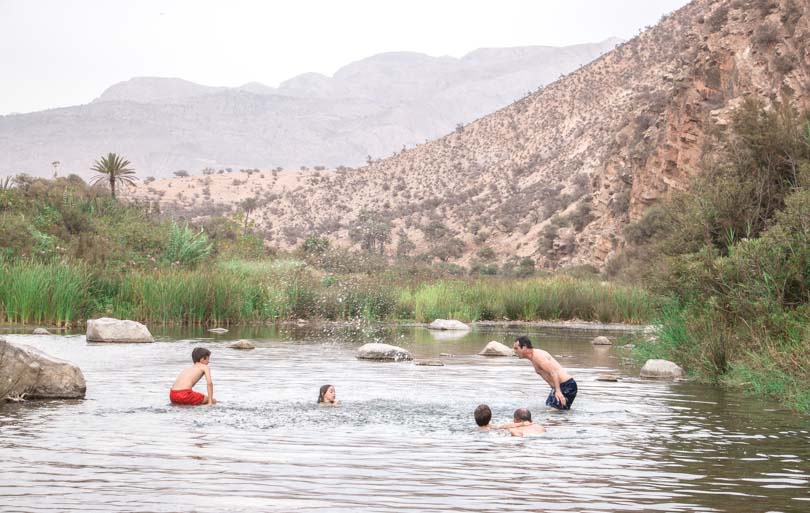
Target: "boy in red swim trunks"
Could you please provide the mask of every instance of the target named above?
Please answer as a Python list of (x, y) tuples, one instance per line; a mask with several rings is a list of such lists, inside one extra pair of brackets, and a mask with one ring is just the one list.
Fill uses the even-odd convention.
[[(170, 391), (169, 397), (171, 402), (175, 404), (196, 405), (203, 404), (212, 405), (217, 402), (213, 397), (213, 384), (209, 367), (210, 351), (199, 346), (192, 351), (192, 358), (194, 365), (182, 371), (176, 380)], [(206, 378), (208, 395), (204, 395), (193, 390), (193, 386), (200, 380), (204, 374)]]

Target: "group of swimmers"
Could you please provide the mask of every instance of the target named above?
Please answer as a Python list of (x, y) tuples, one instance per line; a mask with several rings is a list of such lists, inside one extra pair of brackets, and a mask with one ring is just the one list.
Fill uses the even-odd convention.
[[(558, 410), (569, 410), (577, 394), (577, 383), (555, 358), (546, 351), (533, 347), (529, 337), (521, 336), (515, 339), (513, 347), (516, 355), (531, 362), (536, 373), (542, 377), (550, 386), (551, 390), (546, 400), (546, 405)], [(192, 352), (193, 365), (180, 373), (169, 393), (170, 401), (175, 404), (194, 405), (206, 404), (210, 406), (217, 403), (213, 396), (213, 385), (209, 365), (211, 352), (207, 348), (197, 347)], [(481, 429), (507, 429), (514, 437), (545, 432), (544, 428), (532, 422), (530, 410), (520, 407), (514, 413), (512, 423), (499, 426), (490, 426), (492, 412), (488, 406), (482, 404), (477, 407), (474, 413), (475, 421)], [(318, 401), (319, 405), (338, 405), (335, 387), (328, 384), (320, 387)], [(204, 375), (206, 379), (207, 394), (202, 394), (193, 390), (193, 387)]]

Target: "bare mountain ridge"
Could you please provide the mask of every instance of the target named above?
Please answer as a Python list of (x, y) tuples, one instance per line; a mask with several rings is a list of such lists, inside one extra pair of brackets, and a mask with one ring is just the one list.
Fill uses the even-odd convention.
[(129, 158), (141, 176), (169, 176), (179, 168), (194, 172), (206, 167), (265, 168), (278, 167), (361, 165), (369, 155), (380, 157), (446, 133), (461, 122), (467, 122), (492, 111), (582, 65), (615, 46), (616, 38), (598, 43), (559, 48), (539, 47), (478, 50), (460, 59), (401, 52), (378, 55), (344, 66), (331, 78), (312, 73), (295, 77), (274, 88), (256, 82), (233, 88), (206, 86), (175, 78), (136, 78), (111, 86), (98, 98), (87, 105), (0, 117), (0, 174), (27, 173), (50, 176), (52, 160), (61, 161), (61, 173), (77, 172), (86, 176), (95, 158), (112, 150)]
[(783, 100), (807, 108), (810, 90), (810, 18), (807, 2), (784, 0), (696, 0), (662, 20), (658, 25), (583, 68), (505, 108), (438, 139), (359, 169), (320, 173), (231, 176), (219, 175), (152, 184), (152, 193), (141, 188), (138, 197), (154, 199), (161, 194), (162, 208), (201, 214), (212, 211), (221, 197), (219, 209), (236, 208), (236, 201), (253, 196), (259, 208), (251, 214), (272, 244), (292, 248), (310, 234), (321, 234), (344, 246), (355, 244), (361, 231), (387, 219), (393, 226), (388, 240), (381, 238), (375, 246), (392, 255), (397, 251), (464, 263), (530, 257), (547, 267), (583, 263), (602, 265), (622, 246), (622, 227), (671, 191), (686, 189), (698, 168), (708, 130), (723, 128), (745, 96), (755, 95), (767, 101)]

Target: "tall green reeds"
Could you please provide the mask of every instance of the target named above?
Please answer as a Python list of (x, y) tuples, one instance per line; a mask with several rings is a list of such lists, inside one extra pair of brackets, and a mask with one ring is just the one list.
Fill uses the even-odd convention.
[(157, 324), (225, 324), (305, 318), (336, 320), (364, 319), (369, 320), (402, 319), (429, 322), (437, 318), (452, 318), (464, 321), (493, 320), (547, 320), (578, 319), (590, 321), (639, 323), (648, 320), (654, 307), (652, 299), (641, 290), (568, 277), (543, 278), (530, 280), (448, 280), (418, 285), (404, 284), (390, 276), (357, 274), (325, 276), (302, 262), (293, 260), (254, 262), (230, 261), (195, 269), (173, 266), (119, 273), (94, 273), (82, 265), (48, 264), (26, 261), (0, 264), (0, 321), (14, 323), (49, 323), (70, 324), (96, 316), (107, 315)]
[(61, 325), (73, 323), (87, 315), (90, 304), (90, 274), (85, 266), (56, 263), (51, 264), (26, 261), (13, 262), (15, 263), (0, 262), (0, 318), (3, 322), (22, 324), (39, 324), (49, 322)]
[(655, 302), (652, 297), (641, 289), (618, 286), (594, 280), (579, 280), (565, 276), (527, 280), (442, 281), (406, 289), (401, 292), (399, 310), (400, 315), (409, 315), (420, 322), (429, 322), (437, 318), (452, 318), (464, 321), (499, 320), (505, 319), (530, 321), (545, 320), (568, 320), (577, 319), (586, 321), (642, 323), (650, 319), (655, 309)]

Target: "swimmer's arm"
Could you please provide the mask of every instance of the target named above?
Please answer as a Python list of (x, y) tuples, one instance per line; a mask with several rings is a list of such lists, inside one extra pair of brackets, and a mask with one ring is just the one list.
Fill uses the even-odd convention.
[(213, 397), (213, 384), (211, 375), (209, 367), (205, 366), (204, 372), (207, 384), (207, 389), (208, 395), (207, 393), (208, 400), (207, 404), (210, 405), (214, 404), (216, 402)]

